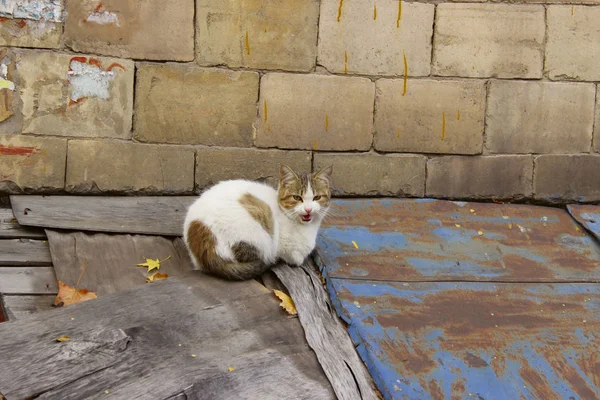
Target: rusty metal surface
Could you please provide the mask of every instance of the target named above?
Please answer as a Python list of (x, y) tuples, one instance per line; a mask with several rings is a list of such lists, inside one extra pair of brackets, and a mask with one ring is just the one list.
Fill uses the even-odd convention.
[(567, 208), (572, 217), (574, 218), (592, 234), (600, 241), (600, 205), (569, 205)]
[(319, 235), (317, 261), (322, 270), (336, 311), (347, 322), (350, 335), (385, 399), (454, 399), (503, 400), (600, 399), (600, 284), (600, 244), (573, 220), (566, 210), (524, 205), (505, 205), (426, 200), (385, 199), (367, 200), (337, 200)]
[(534, 284), (466, 282), (386, 283), (375, 281), (354, 281), (334, 278), (329, 280), (338, 310), (349, 325), (349, 332), (385, 399), (544, 399), (600, 399), (600, 286), (592, 284)]
[(515, 282), (600, 281), (600, 244), (579, 227), (566, 211), (560, 209), (525, 205), (506, 205), (435, 200), (384, 199), (366, 200), (345, 199), (336, 201), (322, 229), (318, 244), (321, 256), (331, 277), (389, 281), (482, 281)]

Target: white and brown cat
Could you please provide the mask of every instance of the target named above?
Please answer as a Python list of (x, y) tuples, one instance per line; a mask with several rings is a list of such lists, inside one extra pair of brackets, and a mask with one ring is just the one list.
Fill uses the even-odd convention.
[(195, 265), (205, 272), (233, 280), (244, 280), (258, 276), (273, 266), (280, 260), (295, 266), (301, 265), (314, 249), (319, 227), (329, 208), (331, 197), (330, 179), (332, 172), (332, 166), (312, 174), (298, 174), (284, 164), (280, 169), (280, 178), (277, 190), (263, 183), (244, 180), (233, 180), (220, 182), (202, 194), (189, 208), (184, 224), (184, 240)]

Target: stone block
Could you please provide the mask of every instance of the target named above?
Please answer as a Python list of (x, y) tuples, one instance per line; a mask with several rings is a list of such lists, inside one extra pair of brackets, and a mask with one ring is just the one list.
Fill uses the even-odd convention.
[(0, 48), (0, 134), (5, 134), (20, 133), (22, 125), (21, 103), (16, 89), (15, 76), (16, 63), (14, 49), (8, 48)]
[(567, 153), (590, 152), (593, 125), (595, 88), (593, 84), (577, 83), (570, 83), (507, 81), (493, 81), (490, 86), (486, 123), (487, 148), (493, 153)]
[(130, 192), (167, 194), (192, 193), (194, 185), (194, 149), (163, 145), (159, 146), (119, 141), (70, 140), (68, 144), (68, 160), (66, 178), (66, 190), (75, 193), (100, 193), (107, 192), (126, 193)]
[(456, 156), (438, 157), (427, 160), (427, 177), (426, 192), (427, 196), (442, 198), (455, 198), (478, 199), (482, 198), (513, 199), (531, 197), (532, 191), (533, 161), (531, 156)]
[(339, 150), (368, 150), (372, 143), (372, 133), (374, 90), (374, 85), (369, 79), (354, 77), (269, 73), (262, 77), (259, 104), (259, 123), (256, 141), (257, 147), (276, 147), (288, 149)]
[(58, 138), (49, 138), (34, 136), (10, 135), (0, 135), (0, 192), (7, 193), (35, 193), (63, 190), (65, 181), (65, 168), (67, 149), (66, 139)]
[(595, 116), (594, 133), (594, 137), (593, 142), (595, 151), (600, 153), (600, 86), (597, 87), (596, 100), (596, 109)]
[(550, 78), (557, 80), (568, 79), (588, 81), (600, 81), (600, 45), (600, 7), (573, 6), (569, 5), (561, 6), (557, 5), (548, 7), (547, 19), (548, 27), (548, 33), (545, 68)]
[(366, 1), (355, 1), (323, 0), (321, 6), (321, 14), (319, 22), (319, 36), (318, 63), (334, 73), (342, 73), (376, 75), (405, 75), (405, 64), (408, 76), (426, 76), (430, 74), (431, 56), (431, 43), (435, 6), (431, 4), (405, 2), (396, 0), (386, 0), (374, 2)]
[(162, 0), (80, 0), (67, 2), (67, 16), (65, 26), (65, 44), (77, 52), (86, 52), (126, 58), (160, 60), (192, 61), (194, 57), (194, 0), (170, 0), (166, 2)]
[(259, 73), (200, 68), (196, 66), (167, 64), (165, 65), (143, 65), (138, 67), (136, 89), (135, 136), (139, 141), (183, 144), (196, 144), (230, 146), (251, 146), (253, 138), (253, 124), (256, 120), (259, 80)]
[(545, 24), (545, 11), (542, 5), (471, 4), (458, 4), (444, 3), (437, 6), (433, 51), (432, 74), (442, 76), (521, 78), (541, 78), (543, 69)]
[(375, 133), (374, 145), (377, 150), (391, 152), (440, 153), (449, 154), (478, 154), (482, 152), (486, 91), (484, 81), (465, 80), (461, 81), (420, 79), (407, 81), (405, 93), (403, 80), (379, 79), (376, 84)]
[(0, 16), (0, 46), (30, 47), (39, 48), (59, 48), (62, 34), (62, 23), (42, 20), (36, 20), (24, 18), (9, 18)]
[(244, 67), (258, 69), (274, 69), (294, 71), (308, 71), (314, 68), (316, 59), (317, 27), (319, 15), (319, 0), (306, 0), (302, 1), (292, 0), (264, 1), (249, 0), (196, 0), (197, 40), (197, 62), (203, 66), (226, 65), (230, 67)]
[(222, 180), (235, 179), (243, 179), (264, 181), (276, 188), (279, 178), (279, 166), (284, 163), (296, 171), (308, 173), (311, 169), (311, 154), (307, 151), (292, 151), (224, 148), (198, 148), (196, 156), (196, 187), (203, 188), (215, 184)]
[(600, 201), (600, 180), (599, 176), (600, 166), (600, 155), (543, 155), (536, 158), (535, 163), (534, 186), (534, 194), (537, 199), (555, 202), (575, 201), (580, 202), (593, 202)]
[(22, 102), (23, 132), (64, 136), (131, 138), (134, 63), (128, 60), (92, 57), (32, 50), (18, 52), (15, 84)]
[(426, 157), (419, 155), (402, 155), (396, 154), (382, 155), (371, 153), (338, 154), (334, 153), (314, 153), (313, 170), (318, 170), (333, 164), (332, 184), (335, 195), (346, 195), (371, 196), (375, 195), (420, 197), (424, 195)]

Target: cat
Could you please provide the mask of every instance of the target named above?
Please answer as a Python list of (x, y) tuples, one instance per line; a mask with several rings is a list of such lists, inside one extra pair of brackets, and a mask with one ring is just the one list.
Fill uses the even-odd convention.
[(230, 180), (220, 182), (203, 193), (189, 208), (184, 223), (184, 240), (194, 264), (204, 272), (232, 280), (245, 280), (257, 277), (281, 261), (293, 266), (300, 266), (315, 248), (316, 238), (320, 225), (327, 213), (331, 202), (331, 185), (332, 165), (313, 174), (298, 174), (289, 166), (281, 165), (277, 190), (266, 184), (247, 180)]

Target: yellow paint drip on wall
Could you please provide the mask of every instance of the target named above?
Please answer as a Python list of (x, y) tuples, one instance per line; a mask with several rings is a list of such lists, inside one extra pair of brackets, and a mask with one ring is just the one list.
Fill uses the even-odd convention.
[(397, 28), (400, 28), (400, 23), (402, 15), (402, 0), (399, 0), (398, 5), (397, 23)]
[(249, 34), (247, 30), (246, 32), (245, 43), (248, 56), (249, 54), (250, 56), (250, 51)]
[(345, 51), (344, 54), (344, 74), (347, 74), (348, 72), (348, 58), (347, 51)]
[(404, 72), (403, 91), (402, 96), (404, 96), (406, 94), (407, 90), (407, 83), (408, 69), (408, 65), (406, 56), (403, 50), (404, 68)]
[(268, 120), (268, 111), (267, 102), (268, 101), (264, 100), (264, 122), (267, 122)]
[(442, 112), (442, 123), (441, 140), (443, 141), (445, 138), (446, 123), (445, 112)]

